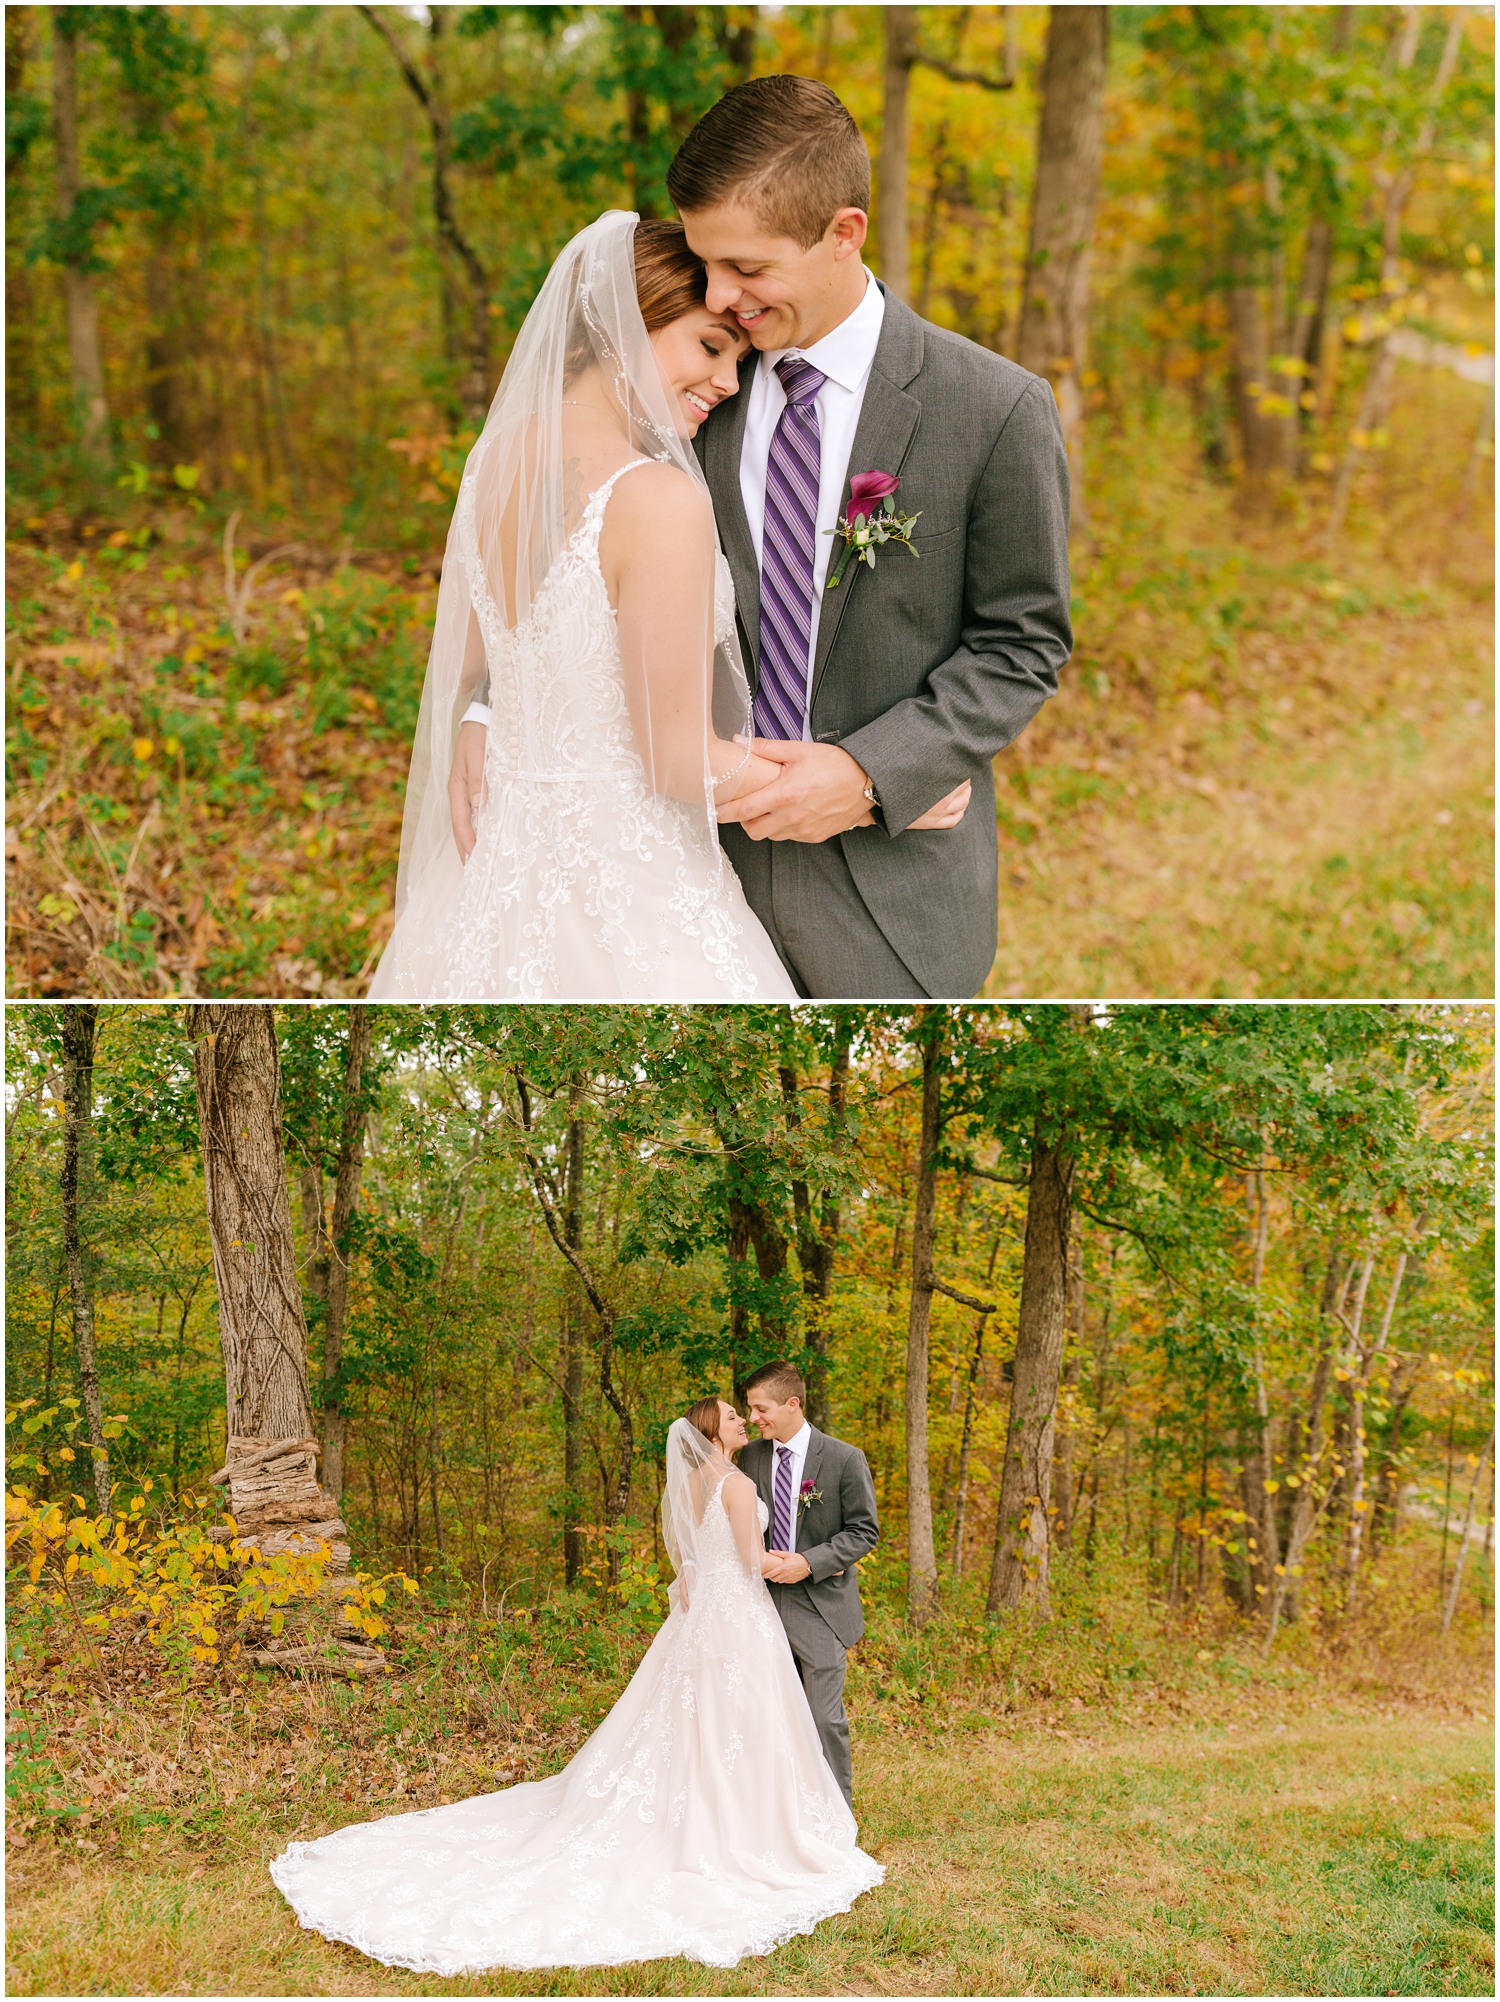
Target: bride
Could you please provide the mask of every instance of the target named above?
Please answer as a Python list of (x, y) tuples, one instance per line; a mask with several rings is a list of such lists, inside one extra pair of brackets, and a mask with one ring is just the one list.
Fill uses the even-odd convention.
[[(559, 256), (525, 322), (461, 481), (448, 539), (406, 800), (393, 934), (371, 984), (371, 997), (394, 999), (792, 999), (796, 990), (718, 845), (715, 808), (770, 782), (780, 767), (750, 750), (750, 696), (736, 635), (733, 591), (691, 439), (707, 409), (736, 391), (746, 335), (704, 305), (704, 276), (678, 225), (611, 210), (575, 237)], [(464, 773), (482, 770), (473, 820)]]
[(856, 1846), (856, 1825), (823, 1754), (790, 1649), (761, 1575), (766, 1506), (728, 1457), (746, 1443), (745, 1423), (729, 1404), (709, 1398), (671, 1425), (667, 1440), (662, 1532), (678, 1576), (669, 1591), (670, 1614), (616, 1704), (563, 1772), (458, 1804), (386, 1818), (287, 1847), (269, 1869), (303, 1926), (348, 1943), (383, 1963), (444, 1976), (507, 1968), (604, 1965), (676, 1955), (723, 1968), (811, 1930), (883, 1880), (884, 1868)]

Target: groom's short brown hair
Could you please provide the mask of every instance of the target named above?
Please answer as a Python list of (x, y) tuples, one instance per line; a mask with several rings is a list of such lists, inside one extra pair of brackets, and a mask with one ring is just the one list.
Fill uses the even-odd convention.
[(667, 191), (680, 214), (736, 202), (750, 206), (766, 229), (808, 248), (822, 237), (836, 212), (849, 206), (869, 212), (871, 184), (869, 152), (854, 119), (832, 90), (810, 78), (781, 74), (751, 79), (731, 89), (694, 125), (667, 171)]
[(792, 1363), (785, 1361), (779, 1361), (762, 1366), (745, 1381), (744, 1390), (746, 1397), (753, 1388), (763, 1387), (777, 1403), (785, 1403), (795, 1396), (806, 1406), (806, 1388), (804, 1379)]

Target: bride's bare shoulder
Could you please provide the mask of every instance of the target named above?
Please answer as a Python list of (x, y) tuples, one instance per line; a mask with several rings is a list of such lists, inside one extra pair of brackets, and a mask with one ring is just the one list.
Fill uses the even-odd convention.
[(681, 467), (655, 460), (648, 460), (624, 471), (613, 487), (604, 517), (603, 537), (626, 554), (657, 548), (679, 551), (696, 538), (713, 539), (713, 507), (706, 489)]

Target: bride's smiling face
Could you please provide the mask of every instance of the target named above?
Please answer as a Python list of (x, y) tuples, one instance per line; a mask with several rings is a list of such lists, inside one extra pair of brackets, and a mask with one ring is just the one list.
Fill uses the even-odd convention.
[(661, 373), (672, 392), (682, 427), (690, 438), (711, 409), (739, 388), (738, 363), (751, 346), (748, 338), (726, 315), (710, 313), (705, 307), (698, 307), (648, 335)]
[(733, 1455), (748, 1443), (748, 1430), (745, 1419), (727, 1402), (719, 1400), (720, 1419), (719, 1440), (726, 1455)]

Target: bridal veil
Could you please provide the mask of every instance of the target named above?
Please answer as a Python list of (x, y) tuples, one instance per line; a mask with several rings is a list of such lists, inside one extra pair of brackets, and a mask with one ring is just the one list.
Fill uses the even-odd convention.
[[(717, 846), (712, 788), (749, 755), (750, 695), (732, 618), (715, 602), (727, 583), (715, 553), (712, 505), (674, 394), (658, 368), (637, 299), (634, 262), (635, 213), (608, 211), (571, 240), (557, 258), (521, 328), (478, 439), (466, 462), (448, 535), (407, 791), (396, 897), (397, 924), (416, 888), (453, 844), (447, 786), (461, 719), (475, 696), (487, 696), (491, 712), (488, 784), (513, 769), (544, 778), (562, 741), (569, 771), (626, 723), (654, 794), (683, 801)], [(661, 473), (622, 481), (619, 505), (640, 506), (667, 490), (690, 532), (649, 584), (656, 608), (689, 643), (675, 650), (634, 635), (623, 617), (620, 635), (628, 719), (600, 715), (598, 686), (558, 637), (557, 607), (549, 607), (547, 658), (520, 661), (549, 582), (583, 523), (589, 498), (641, 459), (655, 461), (688, 485), (664, 488)], [(586, 375), (607, 394), (575, 403), (570, 387)]]

